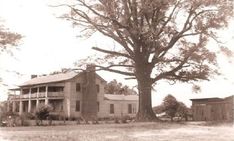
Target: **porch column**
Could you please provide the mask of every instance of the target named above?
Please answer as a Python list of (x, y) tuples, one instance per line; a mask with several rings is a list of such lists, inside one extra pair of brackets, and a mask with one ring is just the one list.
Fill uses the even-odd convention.
[(45, 99), (45, 105), (48, 105), (48, 86), (46, 86)]
[(38, 108), (39, 104), (39, 87), (37, 87), (36, 100), (36, 110)]
[(10, 112), (10, 101), (7, 101), (7, 112)]
[(12, 110), (12, 112), (16, 112), (16, 101), (13, 101)]
[(31, 111), (31, 100), (29, 98), (28, 105), (28, 113), (32, 112)]
[(22, 115), (23, 111), (23, 101), (21, 100), (23, 92), (23, 89), (21, 87), (20, 92), (20, 97), (19, 110), (19, 115)]
[(36, 102), (36, 110), (38, 108), (39, 104), (39, 99), (37, 99)]
[(20, 100), (19, 109), (19, 115), (22, 115), (23, 111), (23, 102), (24, 101)]
[(28, 108), (28, 113), (32, 112), (31, 111), (31, 87), (29, 90), (29, 95)]

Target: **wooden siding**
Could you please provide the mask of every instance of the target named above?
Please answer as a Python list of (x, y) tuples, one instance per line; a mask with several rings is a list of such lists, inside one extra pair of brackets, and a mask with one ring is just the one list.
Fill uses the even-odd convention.
[[(117, 100), (119, 101), (109, 100), (104, 100), (102, 103), (102, 107), (100, 107), (100, 112), (98, 113), (98, 117), (118, 117), (127, 116), (134, 117), (136, 114), (138, 110), (138, 101), (131, 101), (123, 100), (121, 101)], [(128, 104), (132, 104), (132, 108), (133, 112), (132, 113), (128, 113)], [(114, 112), (112, 115), (110, 112), (110, 104), (114, 104)]]
[(233, 109), (234, 104), (233, 97), (226, 97), (228, 98), (212, 101), (198, 100), (194, 100), (192, 104), (193, 120), (198, 121), (233, 121)]

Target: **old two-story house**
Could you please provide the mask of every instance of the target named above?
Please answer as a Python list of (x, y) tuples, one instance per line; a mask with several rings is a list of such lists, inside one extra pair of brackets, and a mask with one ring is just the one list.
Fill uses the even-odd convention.
[(192, 103), (192, 106), (193, 120), (198, 121), (226, 121), (233, 122), (234, 120), (234, 96), (228, 96), (230, 97), (222, 98), (207, 98), (195, 99), (191, 99)]
[[(87, 65), (87, 69), (84, 71), (78, 73), (74, 71), (63, 73), (32, 78), (32, 79), (20, 85), (19, 84), (19, 88), (11, 89), (15, 94), (8, 96), (8, 106), (13, 108), (7, 108), (13, 112), (18, 112), (20, 115), (26, 112), (32, 113), (36, 110), (39, 105), (48, 104), (53, 107), (53, 113), (60, 114), (64, 114), (67, 118), (78, 117), (89, 118), (100, 117), (98, 118), (107, 117), (119, 117), (128, 115), (129, 116), (135, 116), (138, 109), (138, 95), (121, 95), (105, 94), (104, 89), (105, 84), (106, 86), (106, 81), (97, 74), (93, 65)], [(18, 91), (19, 95), (15, 93)]]

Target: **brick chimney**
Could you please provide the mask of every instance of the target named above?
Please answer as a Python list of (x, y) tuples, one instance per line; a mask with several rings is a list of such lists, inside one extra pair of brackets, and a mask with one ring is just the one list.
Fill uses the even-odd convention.
[(31, 79), (36, 78), (37, 78), (37, 75), (33, 75), (35, 74), (31, 75)]
[(97, 94), (96, 83), (96, 79), (95, 66), (92, 64), (90, 64), (86, 66), (86, 70), (84, 74), (84, 86), (85, 88), (83, 92), (82, 93), (82, 116), (87, 120), (95, 120), (97, 116)]

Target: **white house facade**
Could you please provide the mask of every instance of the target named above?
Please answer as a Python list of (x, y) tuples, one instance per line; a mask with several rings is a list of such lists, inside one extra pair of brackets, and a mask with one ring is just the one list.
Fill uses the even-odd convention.
[[(119, 117), (128, 115), (132, 117), (136, 115), (138, 108), (138, 95), (121, 95), (105, 94), (104, 89), (105, 84), (106, 86), (106, 81), (95, 73), (95, 67), (91, 66), (87, 66), (86, 70), (78, 73), (73, 71), (57, 74), (51, 75), (32, 78), (32, 79), (20, 85), (19, 88), (11, 89), (14, 93), (8, 96), (8, 111), (10, 111), (21, 114), (26, 113), (34, 113), (39, 105), (45, 105), (50, 104), (53, 108), (53, 113), (58, 114), (62, 114), (68, 118), (77, 117), (89, 118), (100, 117), (98, 118), (107, 117)], [(19, 91), (18, 96), (15, 92)]]

